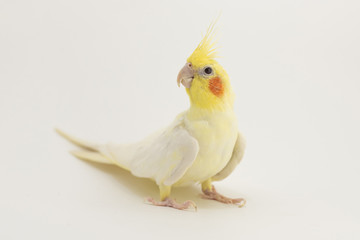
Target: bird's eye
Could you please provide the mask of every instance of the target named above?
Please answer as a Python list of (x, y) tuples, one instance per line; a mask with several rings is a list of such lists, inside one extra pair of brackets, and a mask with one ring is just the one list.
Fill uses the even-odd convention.
[(204, 72), (206, 75), (209, 75), (213, 73), (213, 69), (210, 67), (205, 67)]

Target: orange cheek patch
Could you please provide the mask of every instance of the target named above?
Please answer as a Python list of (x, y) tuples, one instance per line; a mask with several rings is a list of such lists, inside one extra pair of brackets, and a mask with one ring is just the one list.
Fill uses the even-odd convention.
[(220, 97), (223, 95), (224, 91), (224, 87), (220, 78), (219, 77), (215, 77), (209, 80), (209, 88), (210, 90), (215, 96)]

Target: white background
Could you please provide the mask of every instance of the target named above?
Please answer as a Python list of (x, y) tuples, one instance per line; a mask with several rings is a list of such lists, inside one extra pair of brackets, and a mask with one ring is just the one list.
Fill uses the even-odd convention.
[[(359, 153), (360, 91), (360, 5), (358, 1), (237, 1), (229, 2), (201, 1), (92, 1), (67, 0), (59, 1), (14, 1), (0, 0), (0, 239), (261, 239), (360, 239)], [(229, 178), (216, 184), (218, 191), (229, 196), (247, 198), (247, 205), (242, 209), (199, 198), (199, 186), (175, 189), (173, 196), (180, 201), (191, 199), (198, 204), (198, 213), (151, 206), (143, 203), (145, 196), (159, 197), (157, 187), (150, 181), (133, 177), (128, 173), (115, 167), (89, 163), (76, 159), (68, 153), (73, 147), (54, 133), (53, 128), (57, 126), (79, 137), (100, 142), (115, 141), (123, 143), (138, 140), (171, 122), (175, 115), (189, 106), (188, 98), (183, 88), (176, 88), (176, 75), (201, 39), (208, 26), (221, 10), (222, 14), (219, 23), (220, 62), (228, 72), (237, 95), (235, 107), (240, 128), (247, 138), (248, 146), (244, 160)]]

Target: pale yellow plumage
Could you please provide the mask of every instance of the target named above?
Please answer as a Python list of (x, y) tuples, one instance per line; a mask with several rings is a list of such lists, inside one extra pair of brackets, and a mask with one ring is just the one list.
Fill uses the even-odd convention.
[(204, 38), (189, 58), (186, 64), (179, 74), (178, 83), (183, 83), (189, 96), (191, 105), (189, 109), (177, 116), (173, 123), (166, 128), (157, 132), (138, 143), (125, 145), (117, 144), (92, 144), (73, 138), (57, 129), (57, 132), (85, 150), (71, 152), (79, 158), (103, 163), (114, 164), (129, 171), (135, 176), (153, 179), (159, 185), (162, 202), (150, 201), (156, 205), (164, 205), (182, 209), (194, 204), (190, 202), (179, 205), (169, 198), (171, 187), (190, 184), (198, 182), (202, 184), (202, 188), (207, 198), (229, 203), (240, 203), (239, 199), (229, 199), (217, 193), (210, 183), (215, 180), (221, 180), (229, 175), (242, 158), (245, 147), (245, 140), (238, 132), (237, 120), (233, 111), (233, 103), (234, 97), (228, 77), (225, 71), (215, 60), (216, 54), (215, 47), (212, 40), (214, 25), (212, 23)]

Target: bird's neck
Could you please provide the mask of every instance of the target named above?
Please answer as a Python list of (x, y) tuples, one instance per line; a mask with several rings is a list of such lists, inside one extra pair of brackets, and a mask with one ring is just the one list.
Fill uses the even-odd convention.
[(186, 89), (190, 100), (190, 110), (194, 109), (196, 111), (205, 112), (203, 113), (223, 112), (231, 110), (232, 111), (233, 109), (234, 97), (231, 87), (226, 87), (224, 93), (222, 96), (217, 96), (212, 93), (213, 92), (208, 91), (198, 90)]
[(228, 113), (232, 114), (233, 112), (233, 104), (231, 103), (225, 103), (220, 105), (213, 106), (210, 108), (205, 108), (192, 103), (190, 107), (187, 112), (187, 117), (190, 119), (197, 120), (206, 119), (212, 116), (221, 115), (225, 113), (228, 114)]

